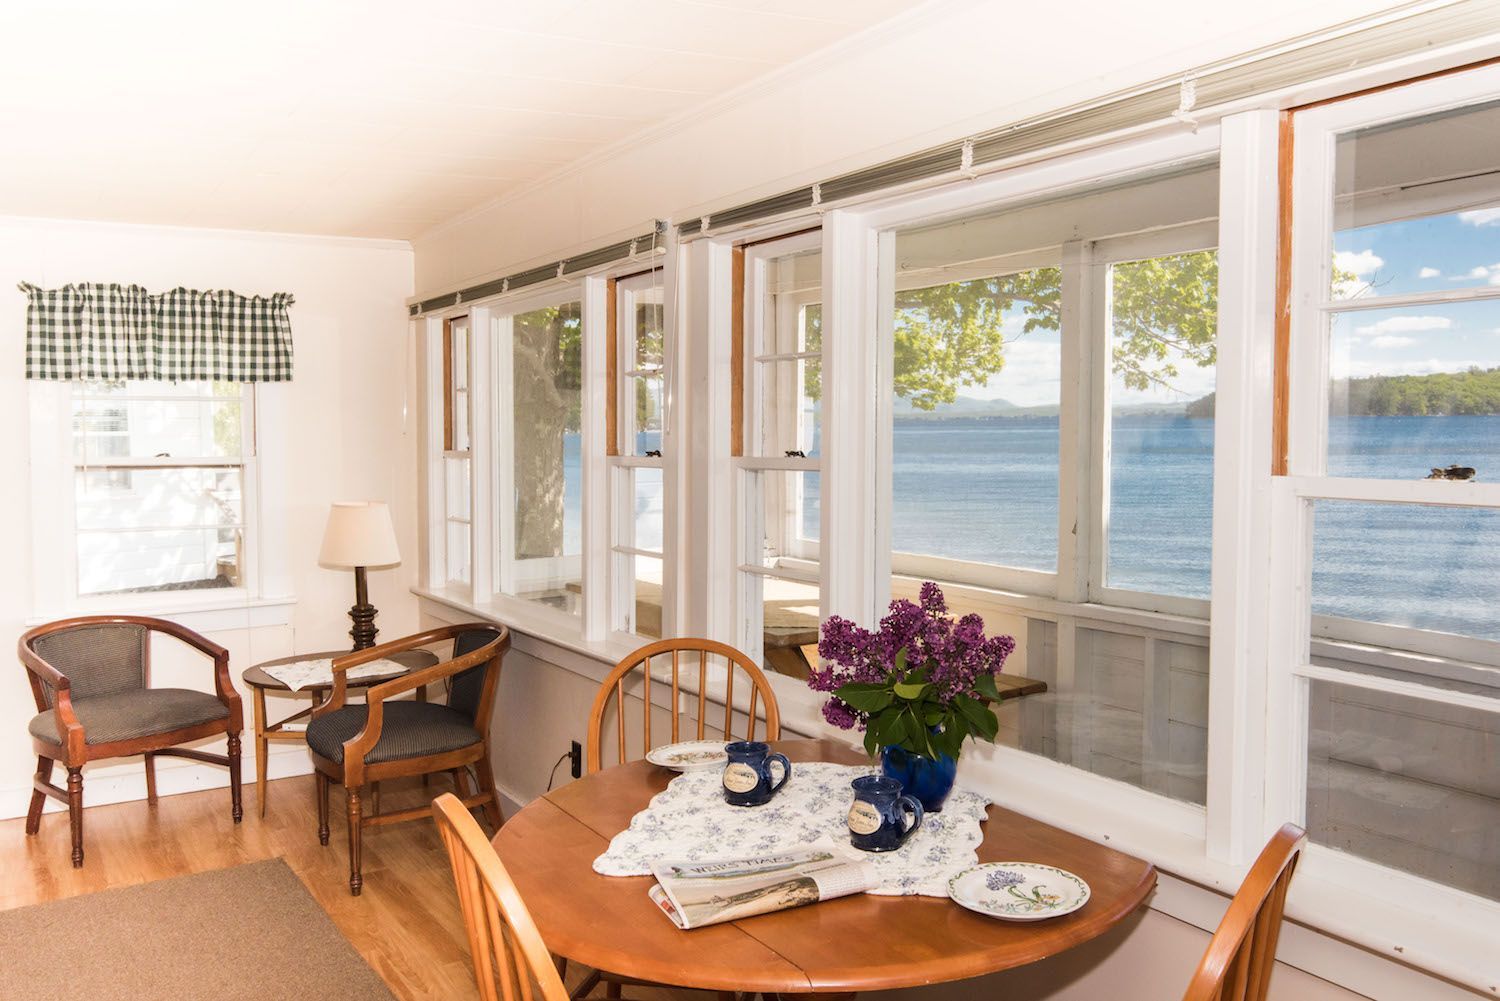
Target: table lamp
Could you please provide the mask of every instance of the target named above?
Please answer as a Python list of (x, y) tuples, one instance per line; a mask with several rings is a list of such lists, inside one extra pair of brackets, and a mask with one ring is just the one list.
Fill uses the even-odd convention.
[(377, 611), (368, 601), (366, 570), (371, 567), (389, 567), (399, 564), (400, 557), (394, 529), (387, 504), (382, 502), (359, 501), (355, 502), (335, 502), (331, 507), (319, 556), (319, 564), (330, 569), (355, 569), (356, 600), (349, 613), (354, 625), (350, 632), (354, 651), (373, 646), (378, 631), (374, 623)]

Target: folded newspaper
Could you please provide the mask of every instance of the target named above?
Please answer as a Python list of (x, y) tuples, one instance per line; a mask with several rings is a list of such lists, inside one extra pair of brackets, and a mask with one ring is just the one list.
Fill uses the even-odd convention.
[(793, 851), (748, 858), (711, 861), (687, 861), (661, 860), (652, 867), (658, 883), (648, 891), (651, 900), (681, 929), (689, 929), (787, 909), (869, 890), (877, 884), (873, 867), (824, 840)]
[[(309, 687), (331, 687), (333, 683), (332, 658), (304, 660), (263, 668), (264, 672), (296, 692)], [(346, 673), (346, 683), (383, 675), (399, 675), (407, 670), (405, 666), (388, 659), (379, 659), (351, 668)]]

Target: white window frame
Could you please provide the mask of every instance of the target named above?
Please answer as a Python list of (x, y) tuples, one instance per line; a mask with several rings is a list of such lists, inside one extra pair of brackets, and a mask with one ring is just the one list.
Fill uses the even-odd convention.
[[(1319, 499), (1500, 509), (1500, 486), (1484, 483), (1415, 482), (1330, 476), (1326, 472), (1330, 322), (1335, 312), (1500, 297), (1500, 290), (1481, 289), (1336, 301), (1329, 295), (1333, 254), (1335, 140), (1339, 134), (1500, 99), (1500, 67), (1493, 66), (1431, 79), (1298, 111), (1294, 117), (1294, 181), (1290, 311), (1287, 475), (1271, 478), (1271, 538), (1275, 542), (1269, 574), (1268, 706), (1264, 744), (1268, 750), (1264, 829), (1277, 817), (1303, 821), (1306, 810), (1309, 691), (1313, 680), (1489, 712), (1500, 712), (1498, 699), (1314, 664), (1329, 639), (1394, 647), (1391, 656), (1416, 650), (1427, 668), (1432, 657), (1490, 665), (1500, 664), (1500, 644), (1469, 637), (1312, 615), (1312, 509)], [(1314, 843), (1303, 867), (1308, 876), (1347, 890), (1324, 901), (1336, 931), (1340, 922), (1368, 934), (1369, 922), (1385, 918), (1403, 932), (1407, 957), (1441, 973), (1453, 970), (1451, 955), (1493, 956), (1493, 929), (1500, 926), (1500, 903)], [(1376, 903), (1360, 898), (1376, 885), (1387, 889)], [(1384, 900), (1400, 897), (1400, 911)]]
[[(241, 427), (243, 450), (238, 468), (242, 468), (243, 548), (242, 584), (237, 587), (87, 595), (78, 592), (75, 490), (76, 468), (72, 436), (72, 409), (77, 382), (29, 381), (33, 604), (28, 621), (34, 623), (75, 615), (100, 614), (169, 615), (198, 630), (282, 624), (288, 621), (293, 600), (290, 573), (284, 554), (286, 514), (285, 504), (265, 505), (262, 498), (283, 496), (286, 464), (279, 448), (264, 449), (261, 444), (285, 441), (285, 388), (275, 384), (242, 384)], [(174, 460), (153, 461), (135, 458), (130, 464), (173, 466), (189, 464)], [(100, 469), (111, 464), (106, 461), (89, 464)]]
[[(608, 552), (606, 609), (608, 633), (622, 643), (641, 639), (636, 630), (635, 576), (625, 572), (626, 561), (619, 557), (656, 559), (662, 564), (662, 636), (675, 634), (676, 581), (673, 530), (676, 521), (674, 492), (669, 486), (668, 463), (673, 378), (676, 363), (669, 338), (669, 293), (662, 267), (615, 280), (615, 328), (604, 333), (614, 339), (616, 364), (615, 404), (616, 454), (604, 456), (608, 511)], [(636, 357), (635, 307), (641, 291), (661, 288), (663, 324), (662, 362), (660, 372), (662, 390), (660, 419), (662, 427), (660, 456), (634, 455), (635, 411), (632, 395), (627, 390), (644, 371), (632, 370), (624, 361)], [(636, 471), (643, 468), (660, 470), (663, 490), (663, 531), (661, 551), (647, 550), (636, 545), (634, 512)]]

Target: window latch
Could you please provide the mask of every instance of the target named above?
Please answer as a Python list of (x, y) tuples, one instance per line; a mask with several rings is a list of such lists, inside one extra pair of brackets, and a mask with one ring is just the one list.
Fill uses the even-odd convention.
[(785, 457), (790, 458), (807, 458), (803, 450), (785, 450)]
[(662, 452), (658, 449), (653, 450), (648, 450), (644, 453), (645, 457), (660, 458), (662, 457)]

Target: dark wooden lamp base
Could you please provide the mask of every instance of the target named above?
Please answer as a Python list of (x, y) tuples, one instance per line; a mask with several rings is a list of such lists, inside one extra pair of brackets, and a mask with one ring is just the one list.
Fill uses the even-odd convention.
[(374, 623), (377, 612), (376, 608), (369, 603), (367, 590), (366, 567), (355, 567), (356, 601), (348, 612), (354, 624), (349, 634), (353, 640), (353, 650), (365, 649), (375, 645), (378, 630)]

